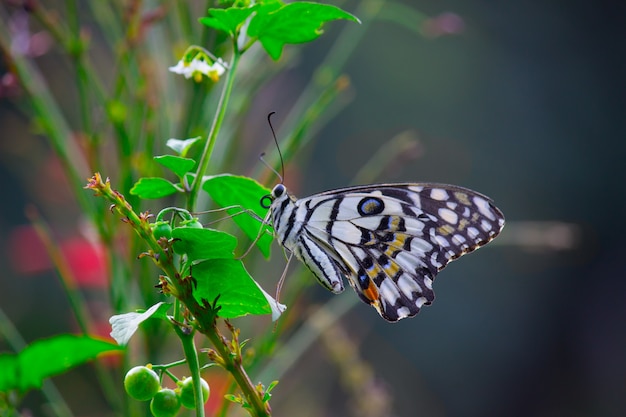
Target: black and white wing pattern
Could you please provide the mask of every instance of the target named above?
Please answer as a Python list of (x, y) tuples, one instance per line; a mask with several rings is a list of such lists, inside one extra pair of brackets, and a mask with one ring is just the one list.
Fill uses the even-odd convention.
[(384, 319), (393, 322), (416, 315), (422, 306), (431, 304), (434, 299), (432, 284), (436, 274), (451, 261), (488, 243), (500, 233), (505, 221), (502, 213), (487, 196), (459, 186), (423, 183), (408, 183), (359, 186), (332, 190), (305, 198), (297, 199), (289, 193), (283, 184), (276, 185), (272, 191), (271, 215), (276, 236), (282, 246), (296, 255), (311, 271), (322, 285), (336, 294), (344, 290), (342, 276), (347, 277), (350, 284), (362, 300), (375, 308)]

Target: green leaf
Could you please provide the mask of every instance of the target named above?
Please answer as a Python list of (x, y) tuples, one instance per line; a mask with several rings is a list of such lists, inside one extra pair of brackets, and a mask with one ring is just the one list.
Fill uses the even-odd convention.
[(169, 169), (182, 179), (184, 175), (191, 171), (194, 167), (196, 163), (193, 159), (187, 158), (171, 155), (154, 156), (154, 160), (161, 165)]
[(181, 254), (186, 253), (190, 260), (197, 260), (223, 258), (233, 258), (233, 254), (237, 244), (237, 239), (233, 236), (227, 233), (211, 229), (200, 229), (185, 227), (177, 227), (172, 231), (172, 236), (175, 240), (173, 246), (176, 253)]
[(279, 59), (285, 44), (293, 44), (309, 42), (318, 38), (323, 32), (322, 28), (325, 22), (341, 19), (349, 20), (360, 23), (355, 16), (337, 7), (332, 5), (309, 2), (296, 2), (277, 7), (277, 3), (272, 2), (258, 10), (255, 16), (251, 21), (247, 31), (249, 37), (257, 37), (268, 54), (275, 60)]
[(279, 382), (278, 380), (273, 380), (268, 386), (266, 390), (267, 393), (269, 393), (277, 386)]
[(112, 336), (119, 345), (126, 345), (141, 323), (150, 318), (154, 318), (167, 319), (166, 311), (172, 306), (168, 303), (160, 302), (151, 307), (143, 313), (135, 312), (131, 312), (113, 316), (108, 320), (112, 326), (111, 338)]
[(263, 398), (263, 402), (266, 402), (270, 400), (271, 398), (271, 391), (277, 386), (279, 382), (278, 380), (275, 380), (271, 382), (265, 391)]
[(0, 393), (20, 387), (20, 383), (19, 379), (21, 373), (19, 369), (19, 358), (17, 354), (9, 353), (2, 353), (0, 356), (0, 369), (3, 369), (0, 373)]
[(175, 185), (165, 179), (157, 177), (152, 178), (140, 178), (138, 182), (131, 188), (130, 193), (144, 199), (155, 199), (164, 197), (182, 191)]
[(257, 9), (257, 5), (252, 7), (242, 8), (232, 7), (225, 9), (212, 8), (208, 10), (208, 16), (199, 18), (200, 23), (218, 30), (226, 32), (233, 36), (237, 34), (240, 27), (252, 12)]
[(192, 274), (197, 284), (193, 295), (199, 303), (203, 303), (203, 299), (212, 304), (217, 298), (217, 305), (221, 307), (218, 313), (220, 317), (233, 318), (249, 314), (268, 314), (272, 311), (266, 295), (248, 273), (240, 260), (232, 259), (211, 259), (194, 264), (192, 268)]
[(185, 157), (191, 147), (197, 142), (201, 140), (200, 136), (183, 140), (173, 138), (167, 139), (166, 146), (178, 153), (181, 157)]
[(239, 396), (238, 396), (231, 394), (228, 394), (224, 395), (224, 397), (225, 399), (234, 403), (243, 404), (244, 400)]
[(1, 373), (0, 371), (0, 393), (13, 389), (17, 389), (23, 392), (32, 388), (40, 388), (45, 378), (60, 374), (89, 360), (95, 359), (99, 354), (107, 352), (118, 351), (124, 348), (107, 341), (86, 336), (64, 334), (33, 342), (18, 354), (0, 354)]
[[(258, 237), (262, 226), (263, 230), (260, 239), (255, 243), (265, 257), (269, 257), (270, 251), (270, 246), (273, 238), (271, 234), (272, 228), (268, 225), (263, 226), (261, 219), (264, 219), (267, 214), (268, 209), (261, 206), (260, 200), (265, 196), (270, 194), (271, 191), (252, 179), (244, 177), (226, 174), (212, 177), (203, 182), (203, 188), (211, 197), (216, 203), (223, 207), (238, 206), (240, 207), (228, 209), (227, 213), (231, 215), (236, 224), (240, 227), (249, 238), (253, 240)], [(242, 212), (243, 209), (253, 212), (259, 218), (254, 218), (252, 214), (248, 213)]]

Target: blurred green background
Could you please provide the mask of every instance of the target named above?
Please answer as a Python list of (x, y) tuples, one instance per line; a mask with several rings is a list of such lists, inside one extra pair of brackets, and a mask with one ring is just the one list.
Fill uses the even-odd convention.
[[(360, 303), (341, 319), (336, 329), (314, 342), (281, 379), (272, 403), (276, 415), (321, 416), (367, 415), (358, 406), (374, 401), (383, 410), (374, 415), (405, 416), (621, 416), (626, 414), (626, 266), (620, 261), (624, 248), (626, 200), (623, 169), (626, 103), (624, 89), (626, 43), (623, 5), (613, 2), (547, 1), (415, 1), (403, 3), (420, 13), (413, 15), (391, 8), (371, 22), (343, 71), (351, 82), (334, 115), (296, 155), (288, 168), (285, 182), (299, 197), (351, 184), (357, 177), (378, 182), (445, 182), (469, 187), (492, 197), (509, 222), (497, 241), (447, 267), (435, 281), (437, 300), (415, 318), (389, 325), (369, 307)], [(0, 188), (4, 195), (0, 209), (0, 267), (3, 272), (0, 305), (27, 341), (72, 330), (66, 300), (40, 248), (19, 246), (28, 233), (25, 206), (35, 204), (49, 221), (60, 243), (74, 250), (80, 214), (44, 137), (37, 134), (16, 103), (16, 97), (5, 81), (0, 99)], [(275, 110), (277, 123), (288, 113), (319, 62), (348, 23), (329, 24), (323, 37), (310, 45), (286, 47), (299, 58), (254, 96), (244, 129), (246, 145), (233, 173), (253, 175), (263, 170), (256, 157), (271, 141), (264, 117)], [(76, 415), (107, 415), (93, 376), (86, 367), (57, 379), (61, 389), (92, 400), (89, 406), (79, 407)], [(74, 97), (51, 51), (38, 58), (63, 108), (71, 109)], [(102, 315), (104, 336), (109, 312), (98, 284), (84, 287), (93, 316)], [(275, 250), (272, 273), (260, 278), (270, 293), (284, 265), (279, 250)], [(372, 385), (363, 391), (351, 390), (350, 370), (360, 369)], [(308, 287), (308, 300), (322, 305), (334, 296), (314, 284)], [(87, 253), (78, 269), (98, 275), (98, 263)], [(313, 276), (300, 274), (286, 281), (286, 286), (298, 286)], [(287, 313), (309, 315), (311, 311), (291, 306)], [(344, 335), (356, 351), (340, 349)], [(356, 13), (356, 1), (341, 6)], [(34, 408), (39, 400), (35, 392), (29, 399)], [(349, 288), (340, 298), (356, 297)], [(111, 59), (103, 50), (103, 66)]]

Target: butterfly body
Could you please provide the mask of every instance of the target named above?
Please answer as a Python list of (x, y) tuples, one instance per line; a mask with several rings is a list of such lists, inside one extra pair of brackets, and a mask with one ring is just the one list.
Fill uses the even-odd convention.
[(344, 275), (362, 300), (371, 305), (389, 322), (416, 315), (422, 306), (430, 304), (434, 299), (432, 284), (435, 275), (451, 261), (489, 242), (498, 235), (504, 224), (504, 216), (488, 197), (463, 187), (439, 184), (406, 183), (359, 186), (333, 190), (299, 199), (288, 193), (284, 184), (277, 184), (272, 191), (270, 209), (275, 233), (281, 245), (291, 252), (307, 266), (323, 286), (335, 293), (342, 292)]

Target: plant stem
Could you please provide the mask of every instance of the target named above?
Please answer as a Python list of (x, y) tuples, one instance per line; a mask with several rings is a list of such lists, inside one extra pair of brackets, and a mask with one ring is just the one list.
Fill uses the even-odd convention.
[(152, 365), (154, 370), (165, 370), (174, 367), (186, 364), (188, 362), (184, 359), (181, 359), (181, 360), (166, 364), (160, 365)]
[(177, 334), (181, 340), (184, 352), (192, 378), (194, 390), (194, 398), (196, 406), (196, 417), (204, 417), (204, 402), (202, 390), (202, 386), (200, 380), (200, 370), (197, 351), (195, 345), (193, 337), (193, 332), (189, 333), (185, 333), (182, 328), (177, 325), (174, 325)]
[(133, 228), (150, 248), (152, 253), (151, 257), (164, 272), (167, 279), (167, 288), (163, 291), (175, 296), (183, 304), (184, 304), (197, 322), (197, 330), (209, 339), (222, 361), (222, 365), (233, 377), (241, 390), (246, 401), (251, 406), (247, 410), (255, 417), (267, 417), (271, 416), (271, 410), (268, 402), (264, 402), (262, 396), (251, 381), (242, 365), (242, 360), (239, 350), (229, 345), (226, 338), (222, 336), (216, 324), (217, 311), (206, 302), (201, 306), (195, 298), (192, 289), (193, 284), (191, 279), (182, 278), (174, 263), (170, 250), (162, 248), (153, 236), (146, 214), (137, 215), (121, 194), (111, 189), (109, 181), (103, 182), (100, 174), (95, 174), (85, 188), (91, 189), (111, 202), (113, 210), (121, 215), (125, 222)]
[(199, 192), (203, 181), (203, 177), (207, 169), (210, 158), (225, 115), (229, 99), (231, 94), (234, 81), (234, 77), (240, 57), (240, 53), (235, 44), (234, 48), (233, 57), (228, 70), (224, 88), (220, 97), (213, 122), (201, 157), (195, 177), (191, 186), (187, 203), (187, 209), (193, 213)]
[[(251, 406), (248, 410), (254, 417), (267, 417), (271, 416), (271, 409), (268, 402), (263, 402), (262, 396), (258, 394), (256, 389), (242, 365), (240, 356), (233, 354), (225, 342), (225, 338), (220, 333), (214, 320), (210, 323), (203, 322), (206, 314), (198, 318), (202, 328), (201, 332), (208, 337), (224, 362), (224, 366), (232, 375), (241, 390), (246, 401)], [(206, 329), (206, 325), (211, 326)]]

